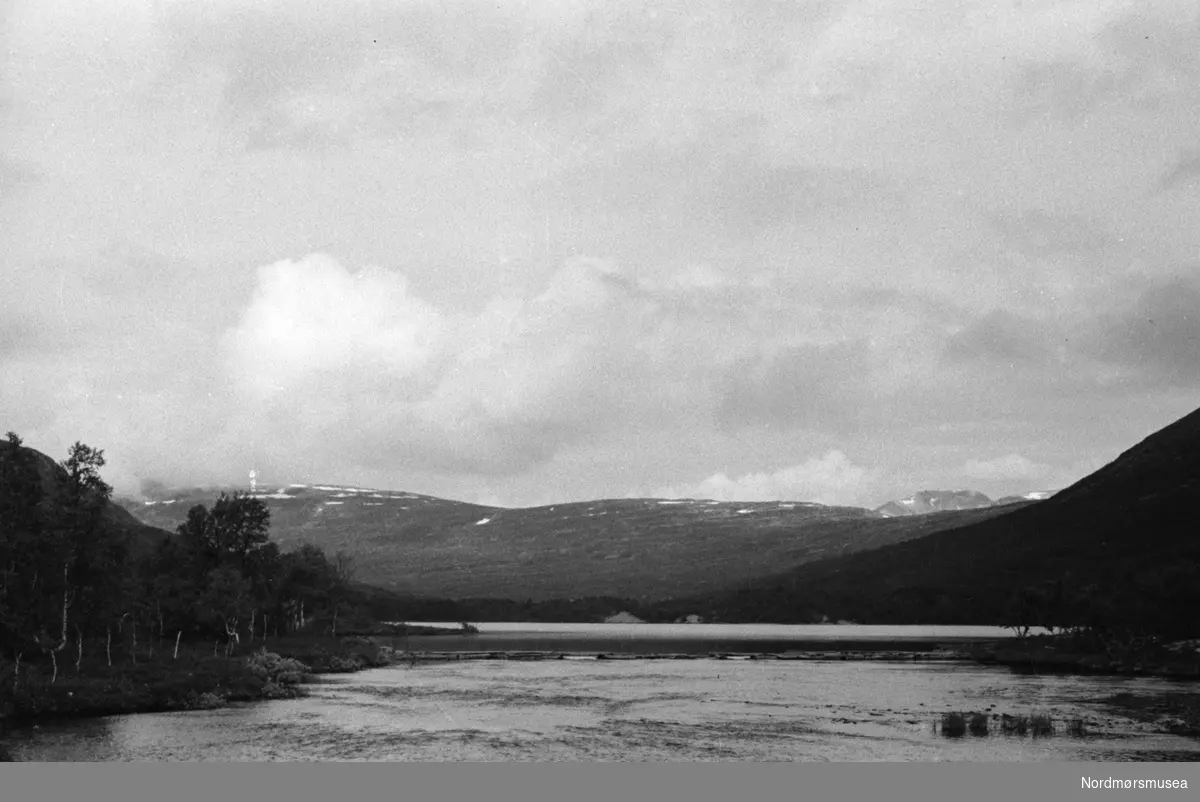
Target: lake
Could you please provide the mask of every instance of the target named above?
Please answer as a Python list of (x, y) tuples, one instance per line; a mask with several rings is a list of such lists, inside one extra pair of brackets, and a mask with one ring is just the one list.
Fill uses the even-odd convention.
[[(1115, 693), (1195, 692), (1195, 684), (1149, 678), (1025, 675), (1000, 667), (955, 662), (873, 661), (730, 661), (705, 658), (686, 660), (465, 661), (398, 666), (319, 678), (306, 698), (241, 705), (221, 710), (146, 714), (42, 725), (11, 732), (6, 745), (18, 760), (85, 761), (262, 761), (285, 760), (386, 761), (615, 761), (1149, 761), (1200, 760), (1198, 740), (1157, 733), (1101, 703)], [(985, 710), (993, 719), (987, 736), (948, 737), (934, 731), (941, 712)], [(1051, 737), (1000, 735), (998, 716), (1048, 712), (1059, 730)], [(532, 632), (531, 625), (481, 625), (491, 637), (556, 634), (558, 643), (570, 643), (561, 625), (543, 625), (549, 632)], [(606, 625), (624, 628), (605, 635), (634, 641), (679, 639), (679, 633), (637, 625)], [(916, 640), (968, 637), (962, 632), (918, 632), (904, 627), (876, 634), (891, 641), (905, 634)], [(778, 630), (742, 628), (745, 642), (781, 640)], [(1084, 719), (1087, 735), (1067, 736), (1064, 725), (1071, 719)], [(732, 632), (697, 631), (695, 638), (731, 640)], [(580, 632), (585, 639), (599, 635), (595, 629)]]
[[(1000, 627), (952, 626), (718, 624), (566, 623), (489, 622), (474, 624), (479, 631), (477, 635), (414, 636), (399, 644), (414, 650), (447, 651), (523, 651), (610, 652), (629, 654), (668, 653), (705, 654), (712, 652), (782, 652), (802, 650), (884, 650), (889, 649), (932, 650), (940, 646), (954, 648), (982, 641), (1004, 640), (1014, 637), (1012, 631)], [(458, 628), (458, 622), (408, 622), (416, 626)]]

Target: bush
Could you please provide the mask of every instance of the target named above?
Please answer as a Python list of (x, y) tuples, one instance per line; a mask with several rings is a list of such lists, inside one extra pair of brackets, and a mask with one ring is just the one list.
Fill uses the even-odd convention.
[(1067, 734), (1073, 737), (1085, 737), (1087, 734), (1085, 726), (1085, 722), (1081, 719), (1073, 719), (1067, 723)]
[(287, 684), (283, 684), (273, 681), (267, 681), (264, 685), (261, 692), (263, 698), (270, 699), (280, 699), (295, 698), (301, 695), (301, 689), (295, 685)]
[(221, 707), (225, 704), (226, 699), (222, 696), (212, 692), (206, 692), (197, 694), (193, 691), (188, 694), (184, 704), (185, 708), (189, 710), (204, 710), (213, 709)]
[(988, 718), (986, 714), (977, 712), (972, 714), (969, 723), (969, 730), (972, 735), (979, 736), (986, 736), (988, 733)]
[(302, 681), (305, 674), (311, 673), (311, 669), (300, 661), (290, 658), (285, 658), (264, 648), (244, 659), (245, 665), (253, 674), (266, 682), (284, 685), (296, 685)]

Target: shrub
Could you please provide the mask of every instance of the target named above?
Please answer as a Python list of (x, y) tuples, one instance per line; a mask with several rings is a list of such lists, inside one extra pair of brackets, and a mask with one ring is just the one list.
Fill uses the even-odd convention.
[(972, 735), (979, 736), (986, 736), (988, 733), (988, 718), (986, 713), (972, 713), (969, 723), (969, 730)]
[(336, 655), (330, 655), (328, 663), (328, 671), (331, 673), (349, 673), (358, 671), (365, 667), (366, 661), (359, 655), (355, 654), (347, 657)]
[(264, 648), (244, 659), (246, 667), (256, 676), (265, 681), (288, 685), (294, 685), (301, 682), (305, 674), (311, 673), (311, 669), (300, 661), (290, 658), (285, 658)]
[(264, 685), (261, 692), (263, 697), (269, 699), (279, 699), (294, 698), (301, 695), (301, 689), (294, 685), (282, 684), (272, 681), (267, 681)]
[(190, 691), (183, 705), (190, 710), (205, 710), (218, 708), (224, 705), (225, 701), (224, 697), (216, 693), (210, 692), (206, 692), (198, 694)]
[(1067, 723), (1067, 734), (1073, 737), (1084, 737), (1087, 735), (1085, 726), (1085, 722), (1081, 719), (1073, 719)]

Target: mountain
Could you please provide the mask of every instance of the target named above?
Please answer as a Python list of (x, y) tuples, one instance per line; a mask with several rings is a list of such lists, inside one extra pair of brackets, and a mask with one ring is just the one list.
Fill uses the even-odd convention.
[[(355, 559), (359, 581), (407, 594), (445, 598), (564, 599), (603, 596), (649, 601), (725, 590), (785, 568), (923, 535), (997, 514), (985, 509), (889, 521), (866, 509), (799, 502), (723, 502), (689, 499), (612, 499), (513, 509), (478, 505), (411, 493), (329, 485), (293, 485), (257, 493), (271, 511), (271, 537), (286, 549), (304, 541), (314, 543), (330, 554), (342, 549)], [(180, 524), (193, 504), (210, 505), (219, 490), (162, 493), (151, 499), (119, 500), (140, 521), (169, 530)]]
[(1054, 491), (1034, 491), (1023, 494), (1006, 496), (1000, 498), (993, 502), (995, 506), (1031, 501), (1041, 501), (1049, 498), (1054, 495)]
[(1047, 499), (1022, 506), (991, 507), (994, 517), (872, 550), (812, 563), (743, 585), (734, 592), (689, 599), (680, 607), (716, 620), (759, 621), (810, 620), (821, 615), (873, 623), (1003, 623), (1015, 594), (1025, 588), (1041, 588), (1073, 610), (1136, 629), (1151, 627), (1192, 636), (1200, 633), (1200, 532), (1195, 515), (1200, 501), (1200, 414), (1200, 409), (1144, 439), (1101, 469)]
[(992, 506), (994, 502), (982, 493), (970, 490), (938, 491), (926, 490), (917, 493), (909, 498), (898, 501), (890, 501), (875, 510), (879, 514), (889, 517), (908, 515), (918, 515), (941, 511), (954, 510), (978, 509)]
[(906, 499), (888, 502), (875, 509), (876, 513), (886, 517), (921, 515), (939, 511), (956, 510), (979, 509), (1010, 504), (1044, 500), (1053, 495), (1053, 491), (1038, 491), (1017, 495), (1006, 496), (994, 501), (980, 492), (969, 490), (943, 491), (927, 490), (921, 491)]

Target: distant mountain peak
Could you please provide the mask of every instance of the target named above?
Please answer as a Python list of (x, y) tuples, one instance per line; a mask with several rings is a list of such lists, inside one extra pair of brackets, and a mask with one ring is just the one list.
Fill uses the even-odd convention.
[(908, 515), (918, 515), (941, 511), (978, 509), (993, 506), (993, 500), (978, 491), (968, 490), (922, 490), (908, 498), (897, 501), (890, 501), (876, 509), (875, 512), (886, 517), (892, 517)]

